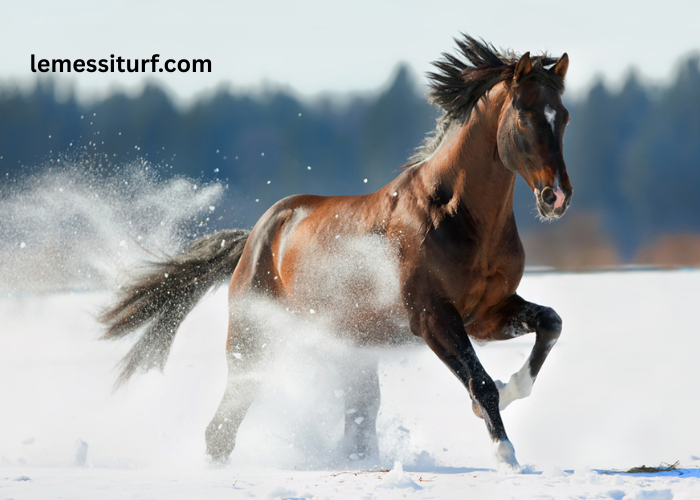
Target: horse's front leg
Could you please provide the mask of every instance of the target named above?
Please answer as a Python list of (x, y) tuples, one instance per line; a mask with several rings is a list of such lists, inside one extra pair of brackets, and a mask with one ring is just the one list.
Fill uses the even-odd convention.
[(412, 331), (421, 336), (427, 344), (458, 378), (468, 390), (474, 405), (483, 416), (490, 436), (495, 446), (495, 457), (498, 462), (515, 471), (520, 471), (512, 445), (508, 439), (499, 411), (499, 393), (496, 385), (480, 363), (465, 329), (460, 315), (452, 303), (439, 301), (420, 304), (413, 301), (409, 310)]
[(521, 369), (512, 375), (506, 384), (497, 379), (495, 383), (499, 390), (500, 410), (504, 409), (512, 402), (530, 395), (534, 382), (546, 358), (561, 334), (562, 326), (562, 321), (558, 314), (551, 308), (528, 302), (517, 295), (513, 295), (491, 313), (484, 321), (469, 325), (468, 332), (472, 337), (493, 340), (506, 340), (518, 337), (528, 333), (536, 332), (536, 340), (529, 357)]

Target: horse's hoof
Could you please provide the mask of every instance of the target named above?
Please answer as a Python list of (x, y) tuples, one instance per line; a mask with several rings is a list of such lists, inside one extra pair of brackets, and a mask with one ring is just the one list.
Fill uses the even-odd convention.
[(523, 468), (518, 464), (513, 447), (509, 440), (505, 439), (505, 440), (494, 443), (494, 457), (498, 465), (499, 472), (509, 474), (520, 474), (523, 472)]
[(475, 415), (479, 418), (483, 419), (483, 417), (481, 409), (475, 402), (472, 402), (472, 408)]

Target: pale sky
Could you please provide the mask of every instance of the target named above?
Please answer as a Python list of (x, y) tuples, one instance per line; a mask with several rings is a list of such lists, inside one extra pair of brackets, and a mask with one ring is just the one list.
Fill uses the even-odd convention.
[(213, 1), (209, 0), (156, 2), (129, 0), (0, 1), (0, 79), (25, 84), (34, 80), (29, 58), (109, 59), (111, 55), (143, 59), (157, 53), (164, 59), (203, 58), (212, 60), (212, 74), (144, 73), (77, 73), (59, 75), (61, 82), (74, 82), (80, 96), (104, 95), (116, 86), (133, 91), (139, 89), (147, 79), (163, 82), (174, 94), (185, 100), (225, 83), (240, 91), (275, 86), (289, 87), (305, 97), (322, 92), (373, 91), (386, 83), (400, 61), (408, 62), (420, 79), (442, 52), (454, 49), (453, 39), (462, 31), (482, 38), (499, 47), (535, 53), (546, 50), (556, 56), (568, 51), (571, 61), (567, 84), (572, 94), (587, 89), (598, 74), (613, 84), (619, 83), (633, 65), (650, 81), (662, 82), (672, 75), (681, 56), (700, 51), (700, 1), (651, 1), (623, 2), (592, 0), (575, 2), (535, 0), (528, 1), (408, 0), (386, 2), (365, 0), (338, 2), (326, 0)]

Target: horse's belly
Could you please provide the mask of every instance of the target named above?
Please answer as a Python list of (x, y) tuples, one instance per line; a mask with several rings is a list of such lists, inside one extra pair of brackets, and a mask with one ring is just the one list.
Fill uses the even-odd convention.
[(369, 307), (361, 309), (348, 310), (334, 317), (337, 334), (351, 338), (355, 344), (373, 346), (411, 344), (420, 340), (411, 333), (405, 309), (397, 303), (395, 308), (381, 310)]
[(400, 283), (398, 269), (398, 259), (383, 237), (368, 236), (349, 238), (335, 242), (323, 252), (315, 252), (315, 258), (300, 259), (294, 281), (288, 288), (290, 298), (298, 309), (312, 311), (317, 317), (326, 319), (337, 334), (363, 344), (379, 345), (401, 343), (411, 338), (406, 312), (400, 297)]

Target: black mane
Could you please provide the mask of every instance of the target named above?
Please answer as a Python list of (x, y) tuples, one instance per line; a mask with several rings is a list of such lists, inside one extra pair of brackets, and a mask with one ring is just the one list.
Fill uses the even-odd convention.
[[(438, 71), (427, 74), (431, 86), (427, 96), (430, 102), (439, 106), (445, 112), (438, 120), (436, 129), (427, 136), (424, 142), (403, 168), (407, 168), (423, 162), (437, 149), (448, 129), (456, 122), (464, 122), (473, 107), (486, 92), (502, 81), (512, 81), (515, 67), (520, 57), (512, 51), (499, 51), (493, 45), (477, 40), (463, 33), (463, 40), (454, 39), (460, 53), (456, 56), (444, 52), (441, 59), (433, 63)], [(531, 57), (532, 69), (523, 80), (533, 79), (539, 83), (549, 86), (561, 93), (564, 91), (564, 79), (545, 67), (556, 63), (557, 59), (544, 55)]]

